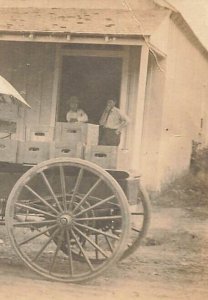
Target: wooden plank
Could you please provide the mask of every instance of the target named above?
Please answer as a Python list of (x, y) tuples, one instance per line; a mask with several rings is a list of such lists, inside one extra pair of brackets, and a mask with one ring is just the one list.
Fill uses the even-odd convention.
[(59, 88), (61, 73), (62, 64), (61, 47), (62, 46), (58, 45), (56, 47), (55, 65), (53, 81), (52, 99), (51, 110), (50, 126), (55, 126), (56, 117), (57, 111), (57, 104)]
[(66, 34), (60, 36), (52, 35), (35, 35), (35, 38), (31, 39), (29, 34), (28, 32), (28, 36), (19, 32), (17, 33), (1, 34), (0, 39), (0, 40), (5, 41), (13, 41), (34, 42), (55, 43), (65, 43), (72, 44), (76, 43), (85, 44), (95, 44), (116, 45), (137, 45), (137, 46), (145, 44), (144, 39), (139, 36), (132, 37), (128, 36), (120, 37), (115, 37), (108, 39), (110, 40), (105, 41), (104, 36), (96, 37), (86, 36), (80, 37), (82, 36), (73, 36), (68, 39)]
[[(8, 50), (12, 53), (13, 57), (13, 70), (11, 78), (11, 82), (21, 95), (25, 98), (26, 96), (26, 65), (25, 61), (27, 60), (27, 53), (26, 48), (24, 43), (16, 43)], [(25, 127), (24, 123), (25, 119), (25, 112), (26, 108), (22, 106), (19, 106), (18, 113), (17, 125), (16, 138), (19, 140), (23, 140), (25, 137)]]
[(126, 57), (126, 53), (125, 51), (115, 50), (114, 51), (110, 50), (86, 50), (78, 49), (74, 50), (70, 49), (64, 49), (60, 52), (62, 52), (62, 55), (69, 56), (81, 56), (98, 57)]
[[(123, 56), (122, 69), (121, 85), (120, 92), (120, 109), (125, 112), (127, 112), (128, 106), (128, 94), (127, 96), (128, 88), (128, 80), (129, 58), (129, 47), (126, 47), (125, 50), (125, 55)], [(121, 138), (120, 144), (120, 148), (126, 148), (127, 145), (126, 144), (127, 138), (126, 140), (127, 133), (127, 129), (125, 128), (122, 133)]]
[(12, 43), (6, 42), (0, 42), (0, 75), (2, 76), (9, 81), (11, 81), (12, 71), (12, 61), (13, 57), (12, 53), (10, 49), (11, 49)]
[(25, 121), (26, 125), (38, 124), (39, 122), (41, 102), (42, 77), (43, 71), (42, 69), (43, 59), (42, 53), (44, 45), (36, 44), (29, 44), (29, 47), (28, 60), (26, 64), (27, 69), (26, 72), (27, 76), (26, 87), (26, 98), (28, 102), (31, 106), (31, 109), (26, 111), (26, 116)]
[(141, 165), (141, 147), (142, 143), (143, 121), (144, 114), (145, 100), (145, 94), (146, 90), (147, 72), (148, 66), (149, 48), (145, 45), (141, 48), (141, 53), (140, 66), (138, 80), (138, 92), (135, 105), (135, 116), (133, 134), (133, 143), (131, 167), (132, 170), (139, 170)]
[(41, 97), (40, 118), (39, 117), (40, 124), (45, 125), (50, 125), (51, 114), (52, 100), (53, 81), (54, 79), (54, 72), (55, 48), (56, 50), (55, 45), (50, 44), (46, 44), (44, 47), (43, 56), (43, 65), (42, 84)]

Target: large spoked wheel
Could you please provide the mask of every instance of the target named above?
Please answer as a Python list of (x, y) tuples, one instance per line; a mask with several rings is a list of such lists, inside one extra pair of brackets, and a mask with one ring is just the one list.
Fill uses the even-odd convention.
[(103, 169), (89, 162), (77, 159), (60, 158), (43, 162), (27, 171), (17, 182), (11, 192), (7, 203), (5, 220), (8, 233), (14, 248), (21, 259), (33, 270), (47, 278), (68, 282), (80, 282), (95, 277), (104, 271), (112, 264), (119, 260), (127, 246), (130, 223), (130, 216), (126, 197), (118, 183)]
[(140, 246), (146, 235), (150, 224), (150, 215), (151, 213), (150, 202), (148, 194), (140, 182), (139, 187), (139, 189), (137, 198), (137, 202), (135, 205), (131, 205), (129, 206), (130, 212), (130, 232), (128, 240), (128, 244), (127, 247), (122, 256), (121, 259), (125, 259), (135, 251), (136, 251), (139, 246)]

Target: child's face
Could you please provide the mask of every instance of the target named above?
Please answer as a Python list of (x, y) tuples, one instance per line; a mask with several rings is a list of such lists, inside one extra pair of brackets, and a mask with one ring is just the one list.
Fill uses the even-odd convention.
[(78, 107), (78, 103), (72, 102), (70, 104), (70, 110), (75, 111), (77, 111)]

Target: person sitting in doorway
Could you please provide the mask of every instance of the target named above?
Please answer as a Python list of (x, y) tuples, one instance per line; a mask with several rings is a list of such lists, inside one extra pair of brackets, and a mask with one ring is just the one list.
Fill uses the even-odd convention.
[(86, 113), (81, 109), (79, 107), (79, 100), (77, 96), (71, 96), (69, 99), (69, 106), (70, 110), (67, 113), (66, 118), (67, 122), (88, 122), (88, 117)]
[(99, 122), (100, 126), (101, 126), (100, 131), (100, 137), (99, 144), (102, 145), (114, 146), (118, 146), (120, 142), (120, 138), (122, 129), (128, 125), (129, 119), (119, 108), (115, 107), (116, 103), (117, 102), (113, 99), (109, 99), (108, 101), (107, 99), (106, 107), (103, 113)]

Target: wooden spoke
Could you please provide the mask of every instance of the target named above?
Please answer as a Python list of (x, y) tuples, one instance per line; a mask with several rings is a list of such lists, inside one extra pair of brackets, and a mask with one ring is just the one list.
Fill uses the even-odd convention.
[(26, 240), (23, 241), (17, 244), (20, 246), (21, 246), (37, 238), (42, 235), (47, 233), (49, 231), (55, 229), (55, 227), (57, 227), (56, 223), (55, 225), (51, 226), (35, 235), (31, 237)]
[(80, 243), (73, 230), (71, 232), (73, 237), (74, 237), (75, 240), (80, 250), (83, 255), (83, 256), (85, 259), (85, 260), (87, 263), (91, 271), (94, 271), (94, 268), (89, 259), (85, 251)]
[(144, 213), (138, 212), (132, 212), (131, 214), (133, 217), (133, 215), (137, 216), (142, 215), (140, 216), (144, 216)]
[(142, 231), (135, 228), (136, 227), (131, 227), (132, 230), (139, 233), (140, 232)]
[(108, 237), (109, 236), (105, 236), (106, 241), (108, 245), (111, 252), (113, 253), (113, 247), (111, 242)]
[(106, 236), (114, 239), (119, 240), (119, 237), (113, 234), (108, 233), (98, 229), (96, 229), (90, 226), (82, 224), (75, 222), (74, 223), (75, 225), (89, 230), (95, 232), (99, 234), (103, 234), (101, 235)]
[[(95, 248), (95, 256), (98, 261), (98, 259), (99, 253), (97, 248), (96, 250)], [(95, 234), (95, 244), (98, 245), (98, 234)]]
[(78, 216), (88, 211), (98, 207), (104, 204), (110, 200), (111, 200), (116, 197), (113, 195), (109, 197), (105, 199), (104, 199), (97, 203), (87, 208), (76, 214), (74, 215), (77, 216)]
[(88, 221), (93, 220), (112, 220), (121, 219), (122, 217), (123, 216), (119, 216), (115, 215), (117, 216), (108, 216), (94, 217), (90, 217), (76, 218), (76, 221), (86, 221), (90, 220)]
[(41, 201), (48, 207), (57, 214), (60, 213), (52, 206), (43, 198), (30, 187), (27, 185), (25, 185), (26, 189), (27, 189)]
[(41, 214), (44, 214), (45, 216), (49, 216), (53, 218), (56, 218), (56, 216), (47, 212), (33, 207), (27, 205), (19, 204), (21, 203), (16, 203), (15, 206), (16, 206), (27, 209), (32, 211), (37, 212)]
[(66, 193), (66, 187), (65, 178), (64, 169), (62, 165), (59, 166), (60, 172), (60, 177), (61, 185), (62, 193), (63, 203), (64, 211), (68, 210), (67, 209)]
[(14, 221), (13, 226), (18, 227), (27, 227), (27, 225), (29, 226), (33, 225), (37, 225), (37, 227), (41, 227), (52, 224), (56, 223), (56, 220), (44, 220), (40, 221), (25, 221), (15, 222)]
[(63, 242), (64, 232), (64, 230), (62, 230), (60, 236), (59, 234), (57, 246), (53, 257), (52, 263), (50, 267), (49, 273), (52, 273), (53, 269), (54, 268), (57, 256)]
[(36, 255), (32, 260), (34, 263), (38, 258), (43, 252), (49, 244), (54, 238), (56, 235), (60, 230), (60, 228), (57, 228), (51, 235), (46, 242), (41, 248)]
[(46, 176), (44, 173), (45, 172), (40, 172), (40, 174), (41, 174), (44, 181), (53, 198), (54, 199), (56, 204), (61, 212), (63, 212), (63, 210), (56, 195), (55, 194)]
[(69, 273), (73, 276), (74, 271), (73, 268), (73, 262), (71, 248), (71, 244), (70, 239), (69, 232), (70, 231), (66, 230), (66, 234), (67, 246), (68, 257), (69, 267)]
[(74, 214), (76, 212), (74, 211), (78, 211), (77, 210), (87, 199), (90, 195), (98, 186), (102, 180), (100, 177), (95, 183), (85, 195), (82, 199), (77, 205), (73, 211)]
[[(109, 256), (105, 253), (106, 252), (102, 250), (97, 244), (97, 243), (90, 239), (90, 238), (77, 228), (75, 226), (74, 229), (76, 231), (88, 241), (91, 245), (105, 257), (107, 258)], [(97, 237), (97, 234), (96, 235)]]
[(71, 203), (70, 204), (71, 208), (73, 208), (73, 203), (76, 195), (79, 189), (83, 176), (84, 172), (83, 168), (81, 168), (77, 177), (77, 178), (73, 192), (71, 199)]

